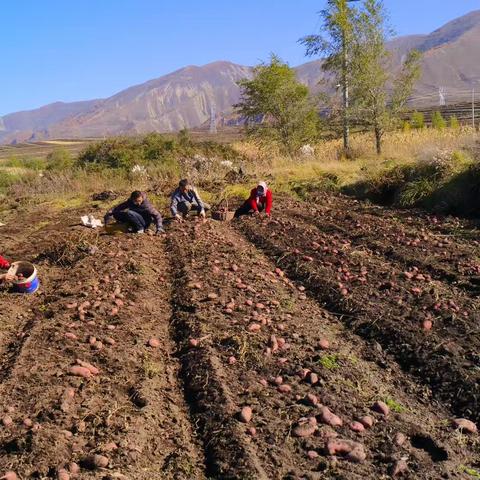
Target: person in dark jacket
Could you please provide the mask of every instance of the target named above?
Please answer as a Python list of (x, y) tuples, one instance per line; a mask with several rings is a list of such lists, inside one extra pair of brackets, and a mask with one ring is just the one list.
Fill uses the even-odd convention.
[(105, 216), (104, 221), (106, 226), (111, 216), (118, 222), (127, 224), (131, 228), (133, 232), (140, 234), (144, 233), (153, 222), (155, 225), (157, 234), (164, 234), (162, 217), (156, 208), (149, 202), (145, 193), (138, 191), (134, 191), (128, 200), (111, 209)]
[(265, 182), (260, 182), (255, 188), (251, 190), (250, 197), (245, 201), (243, 205), (236, 210), (235, 215), (235, 219), (243, 215), (252, 214), (258, 214), (264, 211), (267, 216), (270, 216), (272, 207), (273, 200), (272, 193)]
[(173, 193), (171, 197), (171, 205), (170, 207), (172, 215), (177, 220), (182, 221), (188, 214), (192, 210), (197, 212), (201, 217), (205, 218), (206, 210), (210, 209), (209, 205), (203, 202), (195, 188), (191, 185), (187, 179), (184, 179), (179, 182), (179, 186)]

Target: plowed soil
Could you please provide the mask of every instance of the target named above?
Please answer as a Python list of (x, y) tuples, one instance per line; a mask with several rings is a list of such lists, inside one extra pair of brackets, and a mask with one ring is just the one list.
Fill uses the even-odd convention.
[[(167, 237), (125, 235), (110, 236), (74, 225), (79, 211), (19, 213), (16, 223), (1, 228), (2, 255), (36, 262), (42, 284), (35, 296), (21, 296), (5, 289), (0, 292), (0, 474), (13, 470), (22, 479), (346, 479), (471, 479), (480, 468), (479, 434), (459, 430), (451, 422), (460, 417), (479, 422), (480, 341), (475, 290), (479, 249), (474, 232), (449, 219), (411, 218), (341, 197), (320, 197), (313, 206), (286, 198), (277, 201), (272, 219), (248, 218), (228, 223), (191, 221), (169, 226)], [(380, 414), (377, 401), (389, 409)]]

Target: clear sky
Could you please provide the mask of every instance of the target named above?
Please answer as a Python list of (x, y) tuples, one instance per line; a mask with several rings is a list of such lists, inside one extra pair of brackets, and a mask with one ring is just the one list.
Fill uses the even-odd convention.
[[(229, 60), (241, 64), (252, 65), (267, 58), (273, 51), (294, 66), (304, 62), (303, 48), (295, 42), (303, 35), (317, 31), (319, 26), (317, 13), (324, 6), (325, 0), (116, 0), (0, 0), (0, 115), (19, 110), (34, 108), (55, 101), (71, 101), (107, 97), (122, 89), (160, 76), (190, 64), (200, 65), (217, 60)], [(480, 0), (384, 0), (391, 17), (391, 22), (398, 34), (429, 33), (452, 19), (480, 8)]]

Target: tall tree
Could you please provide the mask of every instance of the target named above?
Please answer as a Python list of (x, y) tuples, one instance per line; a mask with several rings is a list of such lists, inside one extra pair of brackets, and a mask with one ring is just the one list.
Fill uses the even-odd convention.
[(386, 43), (392, 32), (388, 25), (387, 15), (382, 0), (364, 0), (354, 25), (354, 40), (352, 44), (352, 58), (350, 67), (352, 75), (352, 96), (353, 110), (356, 125), (374, 130), (377, 154), (381, 154), (382, 148), (382, 141), (385, 131), (398, 123), (398, 115), (405, 105), (420, 74), (420, 54), (415, 51), (410, 52), (402, 66), (401, 71), (397, 74), (392, 74), (392, 66), (390, 60), (390, 54), (386, 47)]
[(253, 78), (240, 81), (241, 95), (240, 102), (235, 106), (238, 113), (247, 119), (247, 130), (250, 135), (278, 142), (286, 153), (293, 156), (303, 144), (315, 139), (318, 132), (319, 118), (309, 93), (308, 88), (297, 80), (295, 71), (274, 54), (268, 63), (263, 63), (255, 67)]
[(349, 4), (358, 0), (329, 0), (326, 8), (319, 13), (322, 20), (322, 35), (309, 35), (299, 40), (305, 46), (307, 56), (320, 55), (324, 60), (322, 66), (324, 70), (333, 74), (335, 83), (341, 86), (343, 99), (342, 109), (344, 148), (347, 153), (349, 149), (350, 110), (349, 87), (352, 81), (351, 54), (354, 41), (355, 26), (358, 16), (358, 9)]

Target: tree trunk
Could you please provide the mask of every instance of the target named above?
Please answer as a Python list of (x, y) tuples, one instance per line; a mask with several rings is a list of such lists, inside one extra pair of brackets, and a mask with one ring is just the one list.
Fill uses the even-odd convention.
[(375, 133), (376, 145), (376, 149), (377, 155), (381, 155), (382, 153), (382, 130), (378, 125), (376, 126), (375, 127)]

